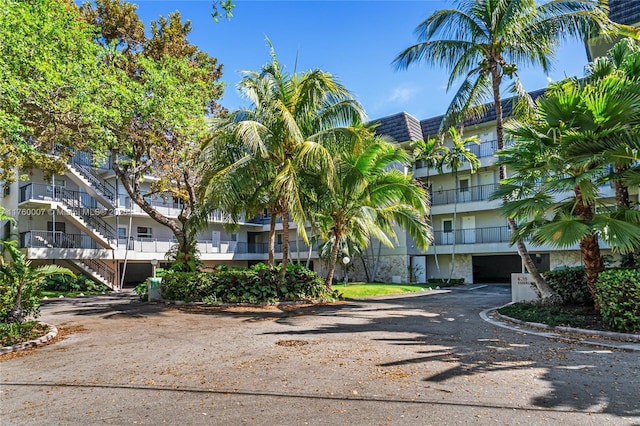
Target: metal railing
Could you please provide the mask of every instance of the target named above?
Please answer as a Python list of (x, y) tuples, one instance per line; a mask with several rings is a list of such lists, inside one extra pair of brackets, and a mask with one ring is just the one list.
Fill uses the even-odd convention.
[(105, 263), (97, 259), (87, 258), (89, 259), (82, 259), (75, 262), (80, 263), (85, 265), (93, 271), (104, 278), (108, 282), (113, 286), (115, 286), (117, 282), (117, 278), (115, 270)]
[(20, 233), (20, 244), (21, 248), (68, 248), (91, 249), (104, 249), (99, 244), (88, 235), (76, 234), (68, 234), (61, 231), (50, 231), (35, 230), (31, 231)]
[(434, 245), (472, 244), (493, 243), (507, 243), (511, 241), (512, 232), (508, 226), (501, 226), (499, 227), (492, 227), (468, 229), (463, 229), (449, 232), (441, 231), (434, 231)]
[(498, 188), (499, 184), (493, 183), (495, 184), (490, 184), (460, 188), (457, 191), (457, 198), (455, 189), (439, 190), (434, 190), (431, 187), (431, 206), (452, 204), (456, 202), (461, 203), (480, 201), (487, 200), (492, 193)]
[(98, 204), (89, 194), (60, 187), (49, 185), (31, 183), (20, 188), (20, 202), (31, 200), (56, 201), (62, 203), (76, 218), (85, 222), (87, 226), (98, 232), (109, 240), (115, 239), (115, 228), (103, 220), (100, 215), (107, 210), (94, 207)]
[(98, 173), (94, 167), (92, 154), (86, 152), (78, 151), (70, 159), (71, 164), (90, 182), (92, 186), (100, 191), (112, 204), (115, 203), (116, 197), (116, 187), (106, 180)]

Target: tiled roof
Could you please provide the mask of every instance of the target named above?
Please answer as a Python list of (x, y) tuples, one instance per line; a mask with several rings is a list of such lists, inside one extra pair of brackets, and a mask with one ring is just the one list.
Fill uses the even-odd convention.
[(399, 142), (415, 141), (423, 138), (420, 123), (416, 118), (405, 112), (401, 112), (393, 115), (374, 120), (372, 124), (378, 124), (376, 130), (376, 134), (381, 135), (385, 135), (391, 137), (394, 141)]
[(609, 0), (609, 16), (611, 20), (618, 23), (630, 25), (640, 23), (640, 0)]
[[(421, 129), (425, 139), (435, 136), (438, 132), (440, 126), (444, 115), (438, 116), (426, 119), (420, 121)], [(469, 119), (465, 121), (464, 126), (466, 127), (493, 121), (496, 121), (496, 113), (495, 108), (491, 105), (483, 116), (477, 119)], [(507, 99), (502, 101), (503, 117), (508, 117), (512, 114), (513, 105), (512, 98)], [(545, 89), (541, 89), (534, 91), (528, 93), (535, 100), (544, 94)]]

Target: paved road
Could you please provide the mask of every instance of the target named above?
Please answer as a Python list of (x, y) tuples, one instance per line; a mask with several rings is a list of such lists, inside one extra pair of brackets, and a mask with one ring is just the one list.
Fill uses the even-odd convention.
[(0, 424), (151, 424), (292, 425), (432, 425), (496, 424), (503, 425), (640, 425), (640, 353), (597, 348), (576, 342), (556, 341), (494, 326), (478, 317), (481, 311), (510, 301), (508, 286), (466, 286), (447, 291), (292, 310), (276, 308), (258, 311), (198, 309), (140, 303), (130, 296), (56, 300), (44, 305), (41, 319), (60, 326), (64, 338), (22, 356), (0, 358)]

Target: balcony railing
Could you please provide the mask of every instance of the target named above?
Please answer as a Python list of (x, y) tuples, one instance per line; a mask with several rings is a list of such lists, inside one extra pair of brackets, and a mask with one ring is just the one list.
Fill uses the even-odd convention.
[(59, 231), (49, 231), (33, 230), (35, 231), (24, 232), (20, 234), (20, 246), (23, 248), (69, 248), (92, 249), (100, 249), (104, 248), (89, 236), (80, 234), (69, 234)]
[(499, 227), (489, 227), (483, 228), (465, 229), (448, 232), (442, 231), (434, 231), (434, 245), (472, 244), (495, 243), (507, 243), (511, 241), (511, 229), (507, 226), (501, 226)]
[(87, 226), (100, 233), (109, 240), (113, 239), (115, 235), (115, 228), (101, 218), (102, 213), (108, 212), (108, 209), (96, 208), (97, 203), (89, 194), (60, 187), (50, 185), (31, 183), (20, 188), (20, 202), (31, 200), (56, 201), (61, 203), (76, 216), (86, 223)]
[(456, 202), (461, 203), (480, 201), (487, 200), (492, 193), (498, 188), (499, 184), (486, 184), (488, 185), (483, 185), (460, 188), (457, 191), (457, 198), (455, 189), (439, 190), (435, 190), (431, 189), (431, 200), (432, 206), (452, 204)]

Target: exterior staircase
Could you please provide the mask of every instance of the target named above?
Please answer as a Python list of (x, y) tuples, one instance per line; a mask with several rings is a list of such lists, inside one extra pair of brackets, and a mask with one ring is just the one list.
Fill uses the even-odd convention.
[(113, 249), (116, 241), (116, 231), (114, 227), (102, 219), (100, 215), (105, 209), (85, 207), (82, 201), (81, 194), (76, 191), (67, 190), (63, 188), (56, 188), (57, 192), (54, 197), (54, 200), (59, 202), (57, 205), (57, 210), (74, 222), (82, 229), (82, 231), (96, 239), (102, 246), (109, 249)]
[(73, 156), (67, 164), (68, 176), (77, 184), (84, 189), (97, 200), (106, 207), (111, 209), (115, 208), (117, 200), (117, 192), (115, 186), (103, 178), (97, 171), (92, 163), (92, 154), (80, 151), (73, 155)]
[(119, 290), (119, 287), (117, 283), (118, 279), (116, 271), (103, 261), (96, 259), (64, 259), (75, 268), (79, 270), (93, 280), (106, 286), (113, 290)]

